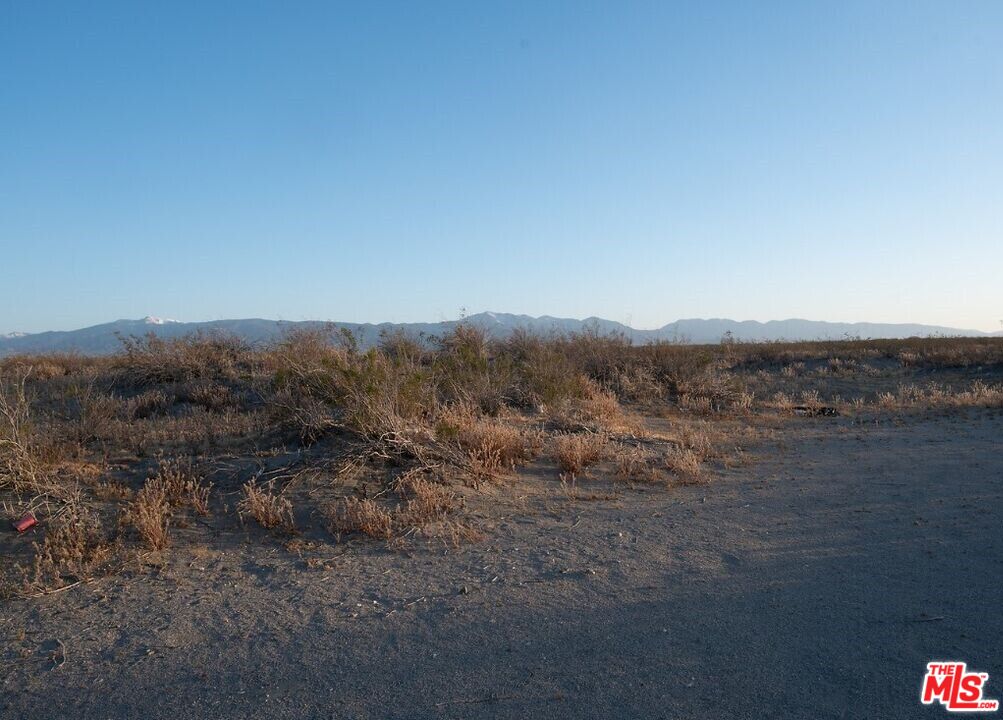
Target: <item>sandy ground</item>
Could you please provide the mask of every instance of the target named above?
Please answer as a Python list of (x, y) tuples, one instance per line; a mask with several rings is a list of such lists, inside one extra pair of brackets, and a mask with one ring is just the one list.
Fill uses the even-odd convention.
[(857, 427), (842, 419), (798, 419), (747, 466), (719, 472), (710, 486), (622, 491), (615, 499), (570, 502), (551, 479), (527, 478), (485, 494), (485, 541), (455, 550), (420, 544), (405, 553), (387, 551), (371, 541), (331, 546), (326, 568), (314, 569), (273, 542), (253, 537), (224, 553), (211, 547), (147, 574), (110, 578), (41, 600), (17, 601), (3, 608), (0, 714), (3, 718), (421, 718), (425, 717), (670, 718), (907, 718), (948, 716), (941, 708), (920, 706), (919, 689), (926, 661), (956, 658), (990, 674), (986, 697), (1003, 699), (1003, 521), (1003, 414), (974, 412)]

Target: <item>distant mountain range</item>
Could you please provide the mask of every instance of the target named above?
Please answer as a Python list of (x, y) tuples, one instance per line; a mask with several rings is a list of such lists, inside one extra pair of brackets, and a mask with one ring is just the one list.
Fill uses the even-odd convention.
[[(621, 332), (635, 343), (662, 340), (690, 343), (717, 343), (728, 333), (737, 340), (750, 341), (800, 340), (859, 338), (892, 338), (938, 336), (999, 336), (1003, 334), (919, 324), (837, 323), (796, 319), (764, 322), (717, 319), (693, 319), (679, 320), (654, 330), (638, 330), (617, 322), (594, 317), (582, 320), (485, 312), (467, 317), (462, 321), (482, 327), (493, 337), (503, 338), (519, 327), (540, 334), (580, 332), (591, 328), (603, 334)], [(163, 338), (176, 338), (197, 332), (222, 333), (237, 336), (253, 344), (263, 344), (279, 339), (292, 328), (318, 328), (331, 325), (353, 331), (363, 348), (377, 343), (382, 332), (399, 330), (415, 335), (437, 336), (449, 331), (460, 322), (364, 324), (314, 321), (293, 322), (258, 319), (244, 319), (201, 322), (181, 322), (152, 317), (139, 320), (122, 320), (71, 331), (53, 331), (30, 334), (16, 333), (0, 336), (0, 356), (24, 353), (75, 352), (87, 354), (109, 354), (121, 348), (120, 337), (143, 336), (150, 333)]]

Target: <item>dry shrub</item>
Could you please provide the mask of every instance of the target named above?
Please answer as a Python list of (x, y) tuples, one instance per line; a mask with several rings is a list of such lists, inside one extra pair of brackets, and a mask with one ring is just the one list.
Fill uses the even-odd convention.
[(125, 402), (100, 390), (93, 380), (86, 380), (75, 378), (69, 385), (63, 400), (63, 413), (69, 429), (69, 439), (78, 446), (82, 446), (93, 441), (106, 437), (109, 433), (116, 419), (127, 406)]
[(484, 329), (462, 321), (438, 340), (439, 351), (432, 357), (431, 365), (434, 369), (435, 380), (441, 399), (447, 402), (463, 402), (470, 403), (484, 412), (496, 414), (503, 405), (514, 381), (514, 371), (510, 357), (495, 353)]
[(721, 412), (742, 406), (745, 402), (745, 389), (741, 380), (735, 375), (725, 371), (718, 365), (708, 365), (701, 372), (676, 383), (680, 405), (689, 410), (702, 413)]
[(43, 591), (56, 589), (70, 583), (91, 578), (113, 555), (113, 547), (106, 537), (99, 517), (78, 507), (71, 507), (47, 532), (42, 544), (34, 543), (35, 557), (30, 570), (21, 569), (26, 589), (30, 591)]
[(335, 332), (333, 325), (317, 328), (289, 330), (283, 338), (266, 356), (266, 366), (272, 374), (275, 389), (288, 392), (296, 396), (307, 396), (326, 402), (335, 402), (339, 396), (337, 384), (338, 375), (349, 363), (349, 352), (344, 348), (334, 346)]
[(232, 380), (251, 370), (252, 357), (249, 346), (238, 338), (220, 333), (197, 333), (177, 339), (162, 339), (151, 333), (141, 338), (134, 337), (122, 338), (123, 350), (112, 362), (117, 383), (122, 387), (141, 388), (171, 383), (179, 383), (199, 379)]
[(437, 436), (443, 440), (454, 440), (465, 453), (471, 470), (478, 477), (490, 477), (515, 468), (520, 463), (532, 458), (539, 445), (539, 437), (497, 419), (479, 416), (473, 406), (468, 404), (459, 404), (443, 410), (437, 428)]
[(371, 499), (363, 499), (352, 497), (342, 499), (328, 510), (329, 530), (336, 535), (358, 532), (374, 538), (388, 540), (393, 537), (394, 529), (394, 519), (391, 512)]
[(420, 527), (442, 519), (454, 510), (456, 498), (445, 486), (430, 480), (419, 471), (410, 471), (403, 474), (395, 483), (395, 491), (405, 502), (397, 511), (394, 519), (397, 525), (416, 527)]
[(139, 394), (125, 401), (124, 408), (124, 417), (129, 420), (136, 419), (144, 419), (153, 416), (165, 414), (173, 405), (176, 401), (176, 397), (160, 389), (152, 389)]
[(852, 377), (859, 374), (873, 376), (879, 373), (873, 366), (863, 364), (858, 360), (854, 358), (830, 357), (825, 366), (819, 370), (820, 373), (837, 377)]
[(640, 444), (634, 445), (627, 445), (618, 443), (612, 446), (611, 450), (616, 467), (616, 476), (623, 480), (632, 480), (653, 481), (658, 475), (652, 466), (650, 454)]
[(751, 411), (755, 402), (755, 392), (742, 390), (738, 395), (733, 405), (733, 409), (746, 412)]
[(663, 398), (666, 391), (665, 386), (659, 382), (654, 369), (645, 365), (637, 363), (622, 369), (618, 369), (609, 385), (610, 389), (614, 391), (617, 396), (625, 401), (638, 402), (647, 402)]
[(292, 503), (274, 490), (274, 480), (260, 487), (250, 480), (242, 488), (243, 497), (238, 505), (238, 512), (242, 518), (246, 515), (250, 515), (262, 526), (269, 529), (278, 529), (287, 532), (292, 532), (294, 528), (292, 508)]
[(95, 375), (101, 369), (107, 365), (106, 359), (86, 356), (73, 353), (52, 352), (44, 355), (15, 355), (0, 359), (0, 373), (18, 375), (30, 370), (31, 376), (35, 381), (46, 381), (72, 375)]
[(555, 450), (555, 456), (561, 470), (567, 473), (576, 474), (589, 467), (601, 461), (605, 456), (609, 443), (608, 436), (602, 433), (577, 433), (559, 435), (554, 438)]
[(152, 550), (163, 550), (170, 544), (169, 529), (171, 517), (171, 506), (167, 499), (164, 487), (148, 482), (138, 491), (133, 501), (128, 508), (124, 520), (133, 525), (142, 541)]
[(402, 429), (421, 424), (438, 407), (430, 371), (420, 366), (392, 360), (378, 352), (372, 351), (362, 356), (353, 357), (351, 365), (343, 370), (341, 403), (345, 409), (346, 422), (366, 438), (380, 438), (401, 433)]
[(694, 386), (699, 382), (698, 378), (708, 373), (715, 359), (714, 354), (720, 350), (704, 347), (692, 346), (670, 341), (655, 341), (637, 349), (636, 354), (638, 364), (647, 368), (658, 384), (665, 388), (667, 396), (677, 397), (694, 391)]
[(692, 452), (697, 458), (701, 462), (711, 457), (714, 451), (712, 442), (708, 434), (704, 429), (685, 426), (680, 430), (680, 446)]
[(786, 365), (782, 368), (781, 373), (784, 377), (791, 378), (804, 374), (806, 366), (804, 362), (799, 361), (791, 364)]
[(425, 359), (427, 354), (425, 346), (426, 338), (422, 335), (415, 336), (402, 329), (397, 329), (390, 331), (382, 330), (380, 334), (379, 350), (393, 361), (411, 364), (419, 364)]
[(949, 408), (975, 407), (996, 408), (1003, 407), (1003, 385), (989, 385), (981, 380), (975, 380), (966, 390), (956, 390), (945, 386), (933, 384), (922, 386), (911, 384), (901, 384), (895, 392), (883, 392), (878, 394), (875, 401), (876, 406), (886, 410), (914, 407)]
[(572, 398), (581, 397), (586, 377), (566, 349), (566, 342), (560, 337), (544, 337), (524, 329), (516, 329), (497, 349), (499, 355), (507, 359), (512, 368), (511, 385), (506, 392), (512, 404), (525, 408), (555, 407)]
[(905, 346), (898, 350), (890, 349), (887, 355), (896, 357), (904, 367), (947, 368), (963, 368), (998, 365), (1003, 364), (1003, 345), (999, 338), (930, 338), (921, 340), (913, 339), (899, 342)]
[(0, 377), (0, 490), (11, 490), (17, 493), (38, 490), (40, 470), (35, 453), (31, 411), (26, 392), (25, 386), (30, 370), (25, 370), (23, 374), (10, 380)]
[(120, 482), (112, 480), (106, 480), (98, 482), (92, 486), (92, 491), (95, 497), (99, 500), (107, 501), (120, 500), (129, 500), (133, 495), (132, 490), (128, 487)]
[(616, 395), (591, 379), (584, 382), (584, 389), (580, 398), (571, 401), (566, 405), (566, 418), (558, 418), (558, 422), (569, 426), (578, 425), (592, 430), (601, 429), (621, 429), (625, 423), (622, 409)]
[(212, 485), (202, 483), (190, 461), (178, 459), (170, 459), (161, 463), (156, 476), (147, 480), (145, 487), (161, 491), (168, 505), (173, 508), (189, 506), (198, 514), (205, 517), (209, 515), (209, 496)]
[(781, 412), (786, 413), (792, 413), (796, 404), (794, 400), (786, 393), (779, 391), (774, 394), (774, 395), (771, 401), (772, 406)]
[(701, 459), (698, 453), (692, 449), (681, 446), (673, 446), (667, 452), (664, 459), (665, 468), (681, 479), (692, 481), (699, 480), (702, 475)]
[(261, 432), (268, 423), (265, 411), (237, 413), (214, 414), (202, 408), (191, 408), (190, 412), (177, 416), (161, 417), (154, 423), (127, 429), (123, 434), (140, 455), (147, 447), (192, 455), (198, 455), (218, 447), (221, 443)]
[(690, 394), (680, 395), (679, 402), (680, 407), (696, 414), (709, 414), (713, 412), (713, 403), (711, 398), (704, 395)]
[(177, 395), (177, 401), (189, 403), (206, 409), (212, 412), (221, 412), (239, 408), (242, 403), (241, 399), (232, 388), (221, 383), (203, 380), (187, 384), (182, 384), (179, 388)]
[(463, 522), (451, 521), (444, 521), (438, 531), (438, 536), (442, 538), (444, 543), (454, 548), (458, 548), (463, 544), (479, 542), (485, 540), (485, 534), (473, 527)]
[(30, 501), (25, 507), (55, 504), (57, 508), (64, 508), (76, 503), (78, 490), (76, 482), (67, 482), (51, 470), (47, 463), (59, 457), (60, 439), (56, 432), (41, 433), (36, 423), (25, 385), (32, 370), (29, 366), (11, 380), (0, 375), (0, 492), (11, 492), (17, 497), (19, 505), (27, 495)]
[(315, 397), (292, 392), (288, 390), (281, 390), (268, 399), (269, 420), (284, 430), (295, 434), (302, 444), (308, 446), (318, 441), (332, 429), (336, 424), (329, 405)]
[(375, 349), (361, 354), (350, 348), (331, 358), (331, 367), (316, 377), (318, 385), (323, 378), (323, 390), (298, 391), (337, 408), (337, 425), (355, 433), (370, 446), (372, 452), (388, 459), (416, 458), (425, 461), (433, 439), (429, 421), (437, 407), (436, 389), (431, 369), (411, 362), (406, 358), (393, 359)]
[(623, 332), (603, 332), (597, 323), (587, 323), (582, 332), (572, 333), (556, 342), (558, 349), (571, 359), (573, 363), (584, 375), (606, 387), (611, 387), (616, 379), (631, 362), (632, 348), (631, 341)]
[(65, 376), (67, 373), (66, 369), (54, 358), (23, 358), (24, 367), (30, 368), (32, 377), (36, 380), (44, 381)]

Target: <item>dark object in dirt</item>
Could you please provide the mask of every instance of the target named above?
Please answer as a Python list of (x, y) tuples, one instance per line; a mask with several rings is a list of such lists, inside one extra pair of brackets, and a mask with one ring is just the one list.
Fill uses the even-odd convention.
[(18, 533), (22, 533), (36, 525), (37, 521), (32, 513), (26, 513), (24, 516), (17, 520), (12, 522), (12, 526)]
[(811, 407), (802, 405), (800, 406), (794, 406), (793, 411), (796, 415), (812, 417), (819, 416), (838, 416), (839, 414), (838, 409), (829, 406)]

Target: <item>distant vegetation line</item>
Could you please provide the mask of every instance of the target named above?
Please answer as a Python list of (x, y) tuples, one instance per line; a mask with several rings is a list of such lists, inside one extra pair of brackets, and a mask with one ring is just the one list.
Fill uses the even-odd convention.
[(984, 337), (1003, 334), (923, 324), (839, 323), (794, 319), (764, 322), (721, 319), (695, 319), (679, 320), (654, 330), (639, 330), (614, 321), (593, 317), (582, 320), (484, 312), (459, 320), (428, 323), (383, 323), (379, 324), (312, 321), (291, 322), (260, 319), (239, 319), (202, 322), (175, 322), (147, 318), (140, 320), (121, 320), (77, 330), (0, 336), (0, 356), (29, 353), (76, 352), (87, 354), (109, 354), (121, 349), (121, 337), (153, 335), (163, 338), (183, 337), (197, 332), (224, 333), (254, 344), (275, 342), (293, 329), (310, 329), (331, 325), (353, 332), (362, 348), (374, 346), (384, 332), (402, 332), (415, 336), (440, 336), (449, 332), (462, 322), (478, 326), (492, 338), (503, 339), (519, 328), (540, 334), (594, 332), (600, 334), (622, 334), (636, 344), (659, 341), (701, 344), (718, 342), (725, 338), (752, 342), (785, 340), (892, 339), (912, 337), (948, 336)]

